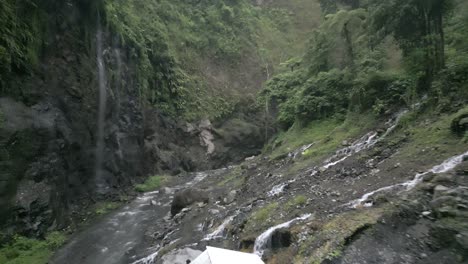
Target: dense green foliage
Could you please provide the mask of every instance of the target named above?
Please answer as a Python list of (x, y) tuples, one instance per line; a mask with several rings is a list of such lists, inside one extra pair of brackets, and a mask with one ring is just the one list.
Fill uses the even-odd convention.
[(228, 72), (252, 60), (255, 67), (270, 67), (278, 55), (270, 51), (269, 46), (287, 47), (288, 43), (285, 38), (278, 37), (286, 32), (290, 23), (288, 15), (283, 9), (267, 9), (255, 8), (248, 0), (228, 1), (216, 1), (208, 0), (198, 1), (164, 0), (154, 1), (146, 0), (140, 1), (106, 0), (105, 4), (106, 20), (112, 31), (117, 33), (126, 47), (132, 47), (132, 58), (138, 62), (139, 69), (138, 73), (141, 92), (149, 102), (168, 113), (184, 115), (189, 118), (202, 114), (214, 117), (219, 117), (233, 111), (235, 105), (242, 97), (232, 92), (232, 87), (213, 87), (203, 67), (210, 66), (220, 67)]
[(65, 242), (66, 238), (64, 234), (57, 232), (52, 232), (43, 240), (32, 239), (20, 236), (15, 236), (12, 241), (12, 242), (0, 249), (0, 263), (9, 264), (29, 264), (33, 263), (38, 264), (43, 264), (48, 263), (49, 259), (53, 252)]
[[(5, 83), (9, 76), (14, 71), (26, 71), (37, 64), (38, 56), (38, 52), (41, 42), (41, 21), (44, 17), (44, 11), (38, 7), (36, 1), (30, 0), (6, 0), (0, 2), (0, 88), (4, 89)], [(23, 19), (28, 16), (28, 19)]]
[[(378, 115), (390, 109), (405, 106), (409, 107), (425, 94), (430, 94), (430, 99), (442, 110), (448, 107), (452, 99), (466, 94), (466, 76), (468, 72), (465, 59), (467, 55), (465, 42), (468, 35), (466, 23), (467, 17), (466, 12), (449, 12), (456, 3), (462, 11), (467, 6), (463, 2), (439, 1), (424, 4), (419, 1), (409, 1), (404, 4), (396, 1), (369, 1), (360, 8), (338, 10), (338, 6), (328, 6), (324, 22), (312, 34), (306, 54), (299, 61), (300, 67), (289, 68), (269, 81), (265, 90), (261, 92), (260, 101), (265, 100), (278, 109), (278, 121), (284, 127), (289, 127), (296, 122), (302, 123), (338, 114), (342, 116), (348, 111), (372, 111)], [(418, 11), (429, 13), (430, 17), (411, 14)], [(321, 1), (322, 7), (326, 7), (327, 1)]]

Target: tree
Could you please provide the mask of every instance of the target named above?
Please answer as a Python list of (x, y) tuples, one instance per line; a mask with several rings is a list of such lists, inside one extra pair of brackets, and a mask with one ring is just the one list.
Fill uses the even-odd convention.
[(425, 73), (423, 77), (426, 85), (430, 84), (433, 75), (442, 69), (445, 65), (445, 51), (444, 18), (454, 6), (453, 0), (392, 0), (388, 1), (372, 0), (370, 7), (372, 11), (372, 23), (373, 27), (377, 33), (381, 33), (382, 37), (389, 35), (393, 35), (398, 42), (404, 53), (407, 56), (418, 49), (424, 49), (424, 68)]

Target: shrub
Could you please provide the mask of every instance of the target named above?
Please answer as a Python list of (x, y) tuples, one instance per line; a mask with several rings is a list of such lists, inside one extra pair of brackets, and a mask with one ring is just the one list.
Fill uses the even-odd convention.
[(12, 242), (0, 249), (0, 263), (9, 264), (46, 264), (53, 253), (56, 250), (65, 243), (66, 239), (65, 234), (57, 231), (47, 234), (45, 240), (43, 240), (28, 238), (21, 236), (15, 236)]

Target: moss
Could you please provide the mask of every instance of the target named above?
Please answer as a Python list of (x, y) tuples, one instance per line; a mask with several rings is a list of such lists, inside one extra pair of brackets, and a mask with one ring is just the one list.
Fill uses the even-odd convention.
[(348, 238), (352, 237), (358, 231), (368, 226), (374, 225), (377, 221), (389, 208), (377, 208), (353, 211), (342, 214), (334, 218), (317, 229), (318, 231), (311, 235), (311, 237), (300, 245), (300, 251), (299, 255), (303, 257), (310, 257), (310, 263), (320, 263), (326, 259), (332, 259), (340, 256), (342, 248)]
[(285, 204), (285, 208), (288, 210), (294, 209), (295, 208), (299, 206), (299, 207), (304, 206), (307, 202), (307, 197), (303, 195), (299, 195), (291, 199)]
[(265, 227), (270, 226), (276, 224), (276, 219), (271, 219), (271, 217), (275, 212), (278, 208), (279, 206), (280, 205), (276, 202), (269, 204), (253, 212), (247, 222), (245, 229), (245, 233), (249, 233), (256, 230), (262, 229)]
[(144, 192), (153, 191), (161, 187), (168, 179), (168, 177), (166, 176), (154, 175), (156, 176), (152, 176), (145, 180), (145, 182), (141, 184), (137, 184), (135, 187), (135, 190), (139, 192)]
[(121, 204), (122, 203), (116, 202), (98, 202), (94, 207), (94, 213), (97, 215), (103, 215), (108, 213), (118, 208)]
[(49, 258), (51, 257), (54, 251), (64, 244), (67, 238), (65, 234), (60, 232), (53, 232), (48, 234), (44, 240), (33, 239), (20, 236), (15, 236), (11, 242), (0, 249), (0, 263), (9, 264), (43, 264), (48, 263)]

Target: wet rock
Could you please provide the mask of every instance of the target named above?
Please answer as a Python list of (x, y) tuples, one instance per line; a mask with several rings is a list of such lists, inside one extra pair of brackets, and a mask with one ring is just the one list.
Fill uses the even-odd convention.
[(445, 186), (441, 185), (437, 185), (434, 189), (434, 195), (433, 197), (434, 199), (441, 196), (443, 193), (449, 190), (449, 188)]
[(468, 131), (468, 113), (463, 113), (452, 120), (451, 127), (452, 132), (457, 135), (460, 136), (464, 136), (462, 135), (466, 132), (464, 131)]
[(447, 184), (453, 182), (453, 176), (450, 174), (439, 174), (434, 177), (433, 176), (432, 182), (439, 184)]
[(278, 229), (272, 234), (271, 239), (271, 248), (274, 249), (278, 249), (288, 247), (291, 245), (292, 241), (292, 237), (291, 232), (287, 229)]
[(456, 235), (456, 241), (463, 249), (468, 250), (468, 231), (466, 231)]
[(248, 250), (251, 251), (253, 249), (255, 242), (256, 237), (252, 237), (248, 236), (250, 237), (245, 237), (241, 239), (240, 244), (240, 249)]
[(255, 163), (251, 163), (253, 164), (248, 164), (247, 167), (248, 170), (252, 170), (256, 169), (258, 165)]
[(185, 248), (181, 249), (177, 249), (170, 252), (166, 254), (162, 257), (162, 264), (186, 264), (188, 260), (192, 261), (199, 256), (202, 252), (203, 251), (196, 250), (189, 248)]
[(174, 216), (185, 208), (197, 202), (199, 202), (208, 203), (209, 199), (208, 195), (204, 192), (199, 190), (193, 189), (189, 188), (191, 189), (186, 189), (180, 192), (176, 193), (172, 202), (171, 207), (171, 214)]
[(431, 172), (427, 174), (423, 177), (423, 182), (429, 182), (433, 180), (436, 175), (437, 174), (435, 174)]
[(223, 199), (223, 202), (226, 204), (231, 204), (233, 201), (234, 203), (235, 197), (236, 199), (237, 191), (235, 190), (233, 190), (229, 192), (227, 196)]
[(392, 151), (390, 148), (387, 148), (383, 150), (381, 154), (383, 157), (389, 157), (391, 155)]
[(441, 196), (431, 201), (430, 205), (431, 205), (433, 209), (437, 210), (442, 207), (445, 206), (449, 205), (451, 206), (455, 206), (457, 202), (457, 200), (455, 197), (449, 196)]

